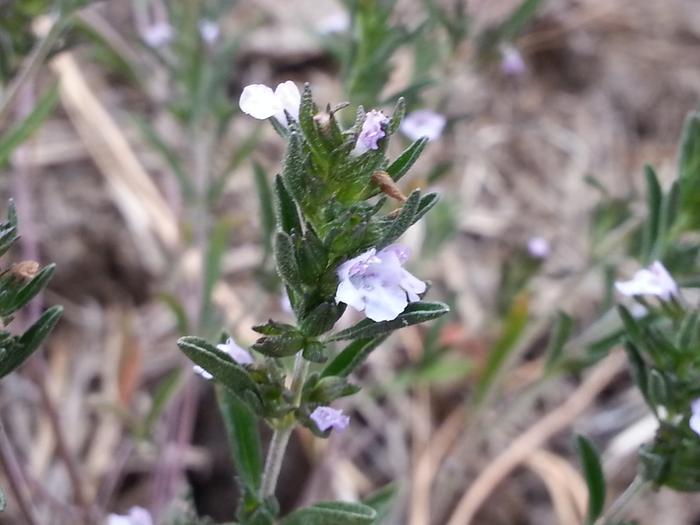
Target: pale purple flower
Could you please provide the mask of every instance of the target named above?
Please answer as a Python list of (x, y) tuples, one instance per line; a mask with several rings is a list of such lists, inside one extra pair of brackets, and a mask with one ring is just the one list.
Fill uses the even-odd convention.
[(174, 35), (174, 31), (171, 25), (164, 21), (158, 21), (150, 25), (143, 30), (142, 37), (148, 46), (156, 49), (167, 45), (172, 39)]
[(518, 77), (523, 75), (526, 70), (526, 65), (522, 56), (516, 48), (512, 46), (504, 46), (501, 50), (501, 69), (502, 73), (508, 76)]
[(350, 14), (344, 10), (342, 11), (338, 11), (321, 19), (317, 25), (317, 29), (320, 34), (327, 35), (344, 32), (349, 29), (351, 21)]
[(201, 37), (203, 41), (210, 45), (214, 43), (218, 38), (220, 34), (220, 27), (218, 23), (212, 20), (207, 19), (203, 19), (198, 22), (198, 29)]
[(691, 416), (689, 420), (689, 426), (696, 434), (700, 435), (700, 398), (694, 400), (691, 404)]
[(541, 237), (533, 237), (528, 240), (527, 247), (528, 252), (531, 257), (538, 259), (543, 259), (548, 257), (551, 252), (551, 248), (549, 242), (545, 239)]
[(319, 406), (309, 415), (321, 432), (324, 432), (330, 428), (333, 428), (338, 431), (345, 430), (348, 426), (350, 421), (350, 417), (343, 414), (342, 410), (335, 409), (328, 406)]
[(614, 284), (618, 292), (626, 296), (639, 296), (646, 295), (659, 297), (662, 300), (667, 301), (674, 297), (679, 295), (678, 286), (661, 262), (656, 261), (647, 268), (642, 269), (636, 272), (630, 281), (618, 281)]
[(135, 506), (130, 509), (128, 514), (124, 515), (112, 514), (108, 514), (106, 525), (153, 525), (153, 520), (149, 511), (141, 507)]
[[(218, 345), (216, 347), (230, 356), (233, 360), (235, 362), (240, 365), (250, 365), (254, 363), (253, 357), (251, 355), (248, 351), (242, 348), (235, 343), (232, 338), (228, 338), (226, 342)], [(199, 365), (195, 365), (193, 368), (193, 372), (207, 380), (211, 380), (214, 376)]]
[(351, 153), (352, 156), (358, 156), (363, 154), (370, 150), (375, 150), (379, 148), (378, 141), (387, 135), (384, 130), (384, 126), (389, 123), (389, 118), (380, 111), (376, 110), (372, 110), (367, 113), (355, 146)]
[(400, 131), (407, 137), (412, 140), (417, 140), (425, 136), (430, 141), (436, 140), (441, 136), (446, 123), (446, 116), (427, 109), (412, 111), (404, 118), (400, 125)]
[(419, 300), (419, 294), (424, 293), (427, 285), (418, 279), (402, 267), (409, 255), (408, 249), (397, 244), (386, 247), (378, 252), (373, 248), (362, 254), (343, 263), (337, 270), (339, 282), (335, 297), (336, 302), (348, 304), (359, 311), (364, 311), (367, 317), (377, 322), (395, 319), (405, 309), (408, 304)]
[(296, 120), (298, 120), (299, 108), (301, 101), (301, 95), (296, 85), (291, 80), (277, 85), (275, 91), (263, 84), (253, 84), (245, 87), (240, 97), (239, 106), (243, 112), (257, 119), (263, 120), (274, 116), (282, 125), (286, 126), (287, 122), (285, 114), (285, 110)]

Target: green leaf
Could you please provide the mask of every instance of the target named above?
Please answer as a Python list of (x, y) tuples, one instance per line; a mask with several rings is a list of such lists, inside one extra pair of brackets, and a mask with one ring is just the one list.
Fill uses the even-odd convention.
[(606, 484), (599, 457), (594, 447), (588, 439), (578, 434), (577, 439), (577, 447), (589, 493), (588, 508), (586, 523), (592, 525), (601, 515), (605, 504), (606, 488)]
[(255, 182), (259, 204), (262, 235), (265, 251), (265, 260), (272, 249), (272, 239), (274, 234), (276, 221), (275, 220), (275, 213), (274, 209), (275, 205), (273, 200), (272, 191), (265, 172), (258, 162), (254, 162), (253, 165)]
[(483, 372), (476, 385), (475, 401), (480, 404), (486, 397), (495, 383), (503, 367), (508, 361), (509, 356), (517, 348), (517, 344), (527, 324), (529, 316), (529, 307), (527, 299), (523, 296), (518, 296), (511, 305), (504, 322), (501, 335), (489, 352), (488, 359)]
[(415, 141), (405, 150), (387, 167), (386, 171), (394, 181), (400, 180), (410, 169), (417, 160), (424, 149), (428, 142), (427, 138), (423, 137)]
[(62, 306), (54, 306), (44, 312), (36, 322), (21, 336), (0, 355), (0, 378), (5, 376), (17, 368), (35, 351), (51, 332), (61, 316), (63, 311)]
[(192, 181), (182, 168), (181, 161), (177, 154), (162, 138), (153, 126), (146, 119), (139, 117), (134, 117), (135, 122), (148, 142), (161, 156), (166, 162), (175, 176), (180, 186), (180, 190), (185, 200), (191, 202), (195, 195), (195, 190)]
[(389, 483), (368, 495), (363, 499), (363, 503), (371, 507), (376, 511), (377, 515), (374, 522), (377, 525), (382, 523), (390, 513), (395, 501), (398, 492), (397, 485), (393, 483)]
[(393, 320), (377, 322), (367, 318), (361, 321), (355, 325), (331, 336), (327, 341), (334, 341), (367, 338), (372, 338), (386, 334), (398, 329), (419, 323), (435, 319), (449, 312), (449, 308), (446, 304), (439, 302), (426, 302), (421, 301), (410, 303), (402, 313)]
[(686, 119), (682, 136), (679, 157), (678, 175), (680, 184), (681, 208), (687, 214), (692, 226), (700, 225), (700, 112), (692, 112)]
[(277, 175), (275, 179), (275, 201), (277, 222), (281, 230), (288, 234), (295, 232), (300, 233), (302, 230), (297, 205), (287, 189), (280, 175)]
[[(179, 338), (177, 345), (190, 360), (214, 376), (215, 380), (246, 401), (260, 402), (260, 394), (257, 386), (245, 368), (235, 363), (229, 355), (200, 338), (191, 336)], [(254, 406), (253, 409), (258, 410), (260, 406)]]
[(263, 457), (257, 417), (246, 404), (227, 390), (222, 389), (217, 392), (219, 405), (226, 427), (233, 458), (238, 477), (246, 489), (255, 496), (259, 495), (262, 477), (263, 463)]
[(570, 336), (573, 325), (573, 319), (563, 311), (558, 311), (556, 319), (545, 354), (545, 369), (550, 372), (560, 361), (564, 347)]
[(14, 202), (10, 199), (8, 203), (7, 220), (0, 225), (0, 256), (5, 254), (18, 238), (17, 233), (17, 217), (16, 208)]
[(252, 345), (252, 349), (264, 355), (275, 358), (290, 356), (294, 355), (304, 347), (304, 337), (298, 333), (289, 333), (277, 336), (265, 336), (260, 338)]
[(59, 99), (59, 94), (57, 86), (54, 86), (43, 95), (34, 107), (30, 114), (22, 121), (16, 125), (0, 137), (0, 166), (5, 165), (16, 148), (33, 134), (53, 111)]
[(175, 295), (163, 292), (157, 295), (157, 298), (165, 304), (174, 316), (178, 333), (183, 334), (190, 332), (189, 325), (188, 316), (182, 303)]
[(406, 111), (406, 102), (403, 97), (399, 97), (394, 108), (390, 121), (387, 127), (387, 132), (389, 135), (394, 134), (398, 130), (401, 123), (405, 115)]
[(278, 273), (284, 282), (289, 286), (296, 289), (301, 285), (301, 280), (299, 274), (299, 270), (295, 255), (294, 245), (292, 240), (289, 235), (279, 230), (275, 236), (274, 249), (276, 265)]
[(318, 336), (330, 330), (345, 311), (346, 307), (345, 303), (337, 303), (333, 300), (323, 302), (314, 308), (301, 322), (301, 329), (303, 333), (309, 336)]
[(288, 515), (281, 521), (281, 525), (372, 525), (376, 517), (376, 511), (371, 507), (358, 503), (341, 502), (322, 502), (306, 508), (300, 509)]
[(335, 376), (326, 377), (316, 378), (307, 390), (305, 385), (305, 393), (304, 400), (313, 403), (324, 405), (330, 405), (332, 401), (342, 397), (353, 395), (361, 389), (357, 386), (349, 383), (345, 377)]
[(625, 345), (625, 350), (630, 364), (632, 377), (635, 383), (640, 390), (647, 403), (651, 406), (651, 402), (648, 393), (648, 373), (646, 364), (644, 360), (634, 344), (628, 341)]
[(524, 0), (510, 15), (500, 26), (498, 29), (499, 36), (504, 40), (513, 40), (521, 33), (525, 26), (534, 16), (542, 0)]
[(645, 174), (647, 189), (647, 199), (648, 215), (644, 226), (642, 248), (642, 260), (643, 264), (648, 265), (652, 260), (656, 259), (655, 249), (657, 245), (661, 220), (663, 193), (654, 169), (648, 165), (645, 168)]
[(151, 400), (151, 405), (147, 414), (139, 428), (137, 433), (140, 438), (144, 439), (149, 436), (158, 420), (164, 409), (177, 391), (182, 383), (182, 370), (178, 368), (170, 373), (157, 384)]
[(2, 309), (0, 315), (7, 316), (18, 310), (24, 306), (36, 296), (46, 286), (52, 275), (55, 269), (55, 264), (50, 264), (45, 267), (28, 282), (14, 294), (6, 298), (2, 302)]
[(383, 228), (382, 235), (376, 244), (378, 250), (387, 246), (400, 237), (414, 222), (414, 218), (418, 210), (420, 199), (420, 190), (414, 190), (403, 205), (397, 217), (389, 223), (387, 227)]
[(231, 224), (225, 220), (220, 220), (214, 227), (209, 236), (207, 250), (204, 263), (204, 284), (202, 292), (202, 309), (200, 317), (204, 328), (208, 328), (213, 307), (211, 298), (214, 287), (219, 280), (221, 273), (221, 263), (227, 247)]
[(362, 363), (369, 355), (374, 350), (389, 337), (388, 333), (374, 338), (358, 339), (352, 342), (333, 359), (322, 371), (321, 377), (338, 376), (347, 376)]
[(431, 209), (436, 205), (439, 200), (439, 195), (436, 193), (430, 193), (421, 197), (417, 210), (412, 220), (412, 224), (414, 224), (419, 220)]
[(292, 131), (289, 137), (282, 176), (285, 186), (296, 202), (304, 209), (308, 203), (308, 198), (311, 188), (306, 174), (306, 170), (304, 160), (304, 151), (302, 145), (302, 139), (298, 131)]

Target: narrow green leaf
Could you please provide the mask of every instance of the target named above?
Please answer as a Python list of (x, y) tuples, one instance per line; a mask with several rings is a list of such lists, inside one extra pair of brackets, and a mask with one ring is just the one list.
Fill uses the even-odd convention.
[(341, 502), (322, 502), (309, 507), (297, 510), (287, 516), (281, 521), (281, 525), (372, 525), (376, 517), (376, 512), (372, 507), (357, 503)]
[(419, 323), (435, 319), (449, 312), (449, 308), (446, 304), (439, 302), (426, 302), (420, 301), (418, 302), (410, 303), (402, 313), (395, 319), (387, 321), (375, 322), (368, 318), (361, 321), (355, 325), (331, 336), (327, 341), (337, 341), (342, 340), (372, 338), (386, 334), (398, 329)]
[[(177, 343), (178, 347), (192, 361), (214, 376), (215, 380), (246, 401), (255, 398), (259, 403), (260, 395), (256, 384), (245, 369), (236, 363), (226, 354), (204, 340), (196, 337), (189, 336), (180, 338)], [(253, 393), (252, 397), (246, 394), (248, 392)], [(260, 407), (251, 407), (255, 409)]]
[(661, 220), (661, 214), (663, 195), (655, 170), (648, 164), (645, 168), (645, 174), (647, 190), (647, 219), (645, 223), (643, 232), (642, 255), (643, 264), (648, 264), (657, 257), (654, 250), (657, 245)]
[(158, 299), (165, 304), (172, 313), (175, 319), (178, 333), (185, 334), (190, 332), (189, 325), (188, 316), (182, 303), (177, 297), (172, 294), (163, 292), (157, 295)]
[(12, 296), (3, 300), (3, 307), (0, 315), (7, 316), (18, 310), (24, 306), (36, 296), (47, 284), (53, 274), (55, 268), (55, 264), (51, 264), (46, 266)]
[(202, 309), (200, 317), (204, 328), (208, 327), (213, 308), (213, 304), (211, 298), (213, 290), (221, 275), (221, 265), (228, 243), (228, 239), (231, 227), (230, 223), (226, 220), (220, 220), (214, 227), (209, 236), (207, 250), (205, 255), (204, 268), (204, 284), (202, 292)]
[(177, 369), (166, 375), (166, 377), (159, 381), (155, 388), (152, 398), (150, 408), (139, 429), (138, 436), (144, 439), (149, 436), (163, 411), (167, 405), (179, 388), (183, 374), (181, 369)]
[(559, 311), (556, 318), (545, 355), (545, 369), (549, 371), (558, 364), (561, 358), (564, 347), (569, 338), (573, 325), (573, 319), (563, 311)]
[(406, 102), (404, 98), (400, 97), (397, 101), (394, 108), (390, 121), (387, 127), (387, 133), (390, 135), (394, 134), (398, 129), (405, 115), (406, 111)]
[(395, 502), (398, 490), (397, 484), (390, 483), (368, 495), (363, 499), (363, 503), (374, 509), (376, 511), (377, 515), (374, 522), (375, 525), (379, 525), (388, 517)]
[(288, 234), (295, 232), (301, 233), (302, 230), (297, 205), (287, 189), (280, 175), (277, 175), (275, 179), (275, 201), (277, 222), (282, 231)]
[(498, 28), (498, 33), (502, 40), (513, 40), (521, 33), (525, 26), (534, 16), (542, 0), (524, 0)]
[(625, 349), (630, 365), (632, 378), (647, 402), (651, 407), (651, 402), (648, 393), (648, 376), (647, 367), (645, 362), (635, 345), (628, 341), (625, 345)]
[(259, 495), (263, 467), (262, 450), (258, 425), (258, 418), (245, 403), (225, 389), (217, 390), (219, 406), (227, 431), (232, 454), (238, 477), (246, 489), (254, 495)]
[(423, 137), (415, 141), (394, 160), (386, 169), (387, 173), (391, 176), (394, 181), (400, 180), (410, 169), (417, 160), (424, 149), (428, 142), (427, 138)]
[(695, 111), (687, 116), (683, 131), (679, 153), (678, 179), (680, 184), (680, 194), (681, 208), (689, 217), (692, 226), (697, 226), (700, 222), (700, 112)]
[(62, 306), (54, 306), (43, 313), (38, 320), (3, 353), (1, 354), (0, 365), (0, 378), (10, 373), (18, 367), (35, 351), (51, 332), (61, 316), (63, 311)]
[(176, 152), (167, 144), (153, 126), (146, 119), (139, 117), (134, 117), (136, 124), (147, 141), (160, 155), (165, 161), (172, 171), (176, 178), (180, 186), (180, 190), (185, 200), (189, 202), (195, 197), (195, 190), (192, 181), (183, 169), (180, 158)]
[(253, 164), (255, 182), (259, 204), (261, 226), (263, 243), (265, 248), (265, 257), (267, 258), (272, 248), (272, 239), (274, 235), (276, 221), (275, 220), (274, 204), (273, 200), (272, 191), (265, 172), (259, 163), (255, 162)]
[(414, 219), (418, 209), (420, 201), (420, 190), (414, 190), (403, 205), (398, 215), (388, 226), (383, 229), (382, 235), (376, 244), (378, 250), (387, 246), (396, 240), (414, 223)]
[(29, 115), (22, 121), (13, 127), (0, 137), (0, 166), (5, 165), (16, 148), (33, 134), (53, 111), (59, 99), (59, 94), (57, 86), (53, 85), (39, 100)]
[(527, 299), (523, 296), (518, 296), (511, 306), (504, 321), (502, 332), (499, 338), (490, 350), (484, 370), (480, 377), (476, 386), (475, 401), (479, 404), (485, 399), (511, 354), (515, 349), (526, 326), (529, 316), (529, 307)]
[(412, 224), (415, 224), (419, 220), (431, 209), (439, 202), (439, 195), (436, 193), (430, 193), (421, 197), (417, 210), (412, 220)]
[(389, 333), (371, 338), (358, 339), (352, 342), (335, 357), (322, 371), (321, 377), (338, 376), (347, 376), (355, 370), (358, 366), (362, 364), (372, 351), (388, 338)]
[(606, 488), (606, 484), (599, 457), (594, 447), (588, 439), (578, 434), (577, 439), (577, 447), (589, 493), (588, 508), (586, 523), (592, 525), (601, 515), (605, 504)]
[(294, 245), (289, 235), (279, 230), (275, 236), (274, 247), (274, 251), (277, 270), (283, 281), (289, 286), (293, 288), (298, 288), (301, 283), (298, 266), (295, 255)]

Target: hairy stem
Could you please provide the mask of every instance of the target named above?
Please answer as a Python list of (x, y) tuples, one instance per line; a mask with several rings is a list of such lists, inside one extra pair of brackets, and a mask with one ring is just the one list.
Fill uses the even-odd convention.
[[(263, 474), (262, 486), (261, 488), (263, 497), (269, 496), (274, 494), (285, 453), (290, 437), (295, 425), (295, 421), (293, 417), (284, 420), (274, 432), (272, 438), (268, 451)], [(293, 402), (295, 406), (299, 405), (301, 399), (302, 389), (309, 367), (309, 362), (304, 359), (300, 351), (296, 356), (292, 378), (291, 389), (293, 396)]]

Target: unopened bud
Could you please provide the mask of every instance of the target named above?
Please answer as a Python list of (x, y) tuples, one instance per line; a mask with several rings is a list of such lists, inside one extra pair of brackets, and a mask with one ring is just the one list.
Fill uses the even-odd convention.
[(377, 185), (384, 194), (392, 198), (401, 202), (405, 202), (407, 198), (401, 191), (396, 183), (386, 171), (377, 170), (373, 174), (371, 178), (373, 182)]

